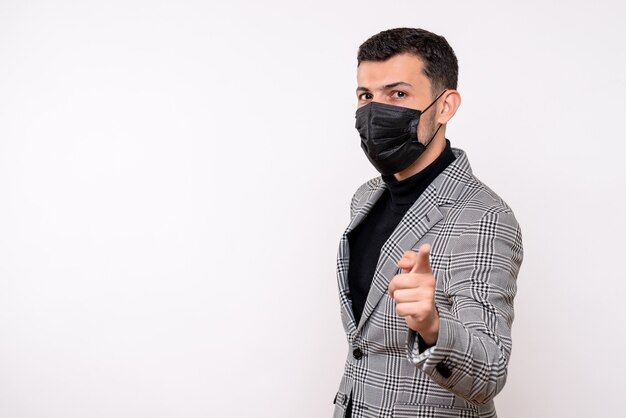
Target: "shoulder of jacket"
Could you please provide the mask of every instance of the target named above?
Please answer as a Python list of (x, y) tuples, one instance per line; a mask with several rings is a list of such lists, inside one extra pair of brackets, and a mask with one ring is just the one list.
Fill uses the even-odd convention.
[(353, 199), (357, 200), (364, 194), (370, 191), (377, 189), (381, 185), (382, 181), (382, 176), (377, 177), (373, 178), (364, 183), (359, 186), (353, 195)]
[(452, 149), (458, 159), (454, 163), (457, 167), (457, 174), (461, 174), (463, 178), (463, 186), (461, 191), (453, 205), (453, 208), (458, 208), (471, 207), (475, 209), (481, 209), (486, 213), (514, 213), (509, 205), (495, 192), (475, 176), (469, 164), (468, 158), (465, 152), (461, 149)]
[(469, 180), (466, 184), (455, 203), (452, 206), (451, 211), (460, 210), (467, 215), (473, 214), (473, 218), (477, 221), (482, 218), (503, 215), (510, 215), (515, 222), (515, 217), (512, 209), (498, 194), (473, 175), (471, 175)]

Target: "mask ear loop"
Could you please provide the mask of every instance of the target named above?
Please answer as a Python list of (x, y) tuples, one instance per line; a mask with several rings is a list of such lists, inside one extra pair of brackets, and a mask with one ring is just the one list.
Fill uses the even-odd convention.
[(438, 132), (442, 125), (440, 122), (439, 127), (438, 127), (435, 132), (431, 138), (424, 146), (424, 148), (428, 147), (428, 146), (432, 141)]
[(434, 100), (431, 104), (429, 104), (423, 111), (422, 109), (422, 113), (426, 112), (431, 106), (435, 104), (438, 100), (448, 89), (444, 89)]
[[(434, 100), (431, 104), (426, 107), (421, 113), (423, 114), (425, 112), (438, 101), (438, 99), (449, 89), (444, 89)], [(432, 141), (438, 132), (442, 125), (441, 122), (435, 132), (430, 139), (424, 146), (425, 149)], [(418, 139), (415, 140), (419, 143)]]

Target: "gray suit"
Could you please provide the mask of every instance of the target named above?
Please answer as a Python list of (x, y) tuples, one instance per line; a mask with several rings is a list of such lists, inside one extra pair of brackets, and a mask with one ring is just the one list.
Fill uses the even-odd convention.
[[(342, 321), (350, 347), (339, 389), (335, 397), (335, 418), (343, 417), (348, 399), (352, 393), (354, 417), (496, 417), (493, 398), (504, 386), (511, 349), (511, 327), (513, 319), (513, 301), (516, 291), (516, 279), (522, 260), (521, 232), (513, 213), (507, 204), (473, 175), (465, 152), (452, 148), (456, 158), (428, 187), (407, 212), (381, 250), (368, 296), (360, 322), (356, 325), (352, 311), (348, 281), (349, 252), (347, 234), (363, 220), (387, 186), (379, 176), (358, 187), (352, 199), (350, 224), (340, 239), (337, 268)], [(436, 304), (440, 318), (439, 336), (435, 346), (424, 350), (416, 333), (408, 329), (405, 320), (396, 314), (394, 301), (387, 295), (389, 281), (399, 272), (397, 263), (407, 249), (417, 250), (424, 242), (432, 245), (430, 260), (436, 280)]]

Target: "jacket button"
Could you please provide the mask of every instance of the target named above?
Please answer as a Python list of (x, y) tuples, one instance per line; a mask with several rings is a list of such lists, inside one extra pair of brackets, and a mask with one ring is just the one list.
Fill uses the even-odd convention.
[(360, 348), (355, 348), (353, 351), (353, 357), (358, 360), (362, 358), (363, 354), (363, 353)]

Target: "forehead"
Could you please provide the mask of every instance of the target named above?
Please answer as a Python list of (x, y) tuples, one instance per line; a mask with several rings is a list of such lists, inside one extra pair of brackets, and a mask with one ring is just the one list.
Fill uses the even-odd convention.
[(366, 87), (371, 90), (379, 88), (381, 86), (400, 81), (408, 82), (416, 88), (421, 90), (430, 88), (430, 82), (423, 72), (424, 67), (423, 62), (420, 58), (412, 54), (398, 54), (385, 61), (364, 61), (357, 67), (357, 81), (359, 86)]

